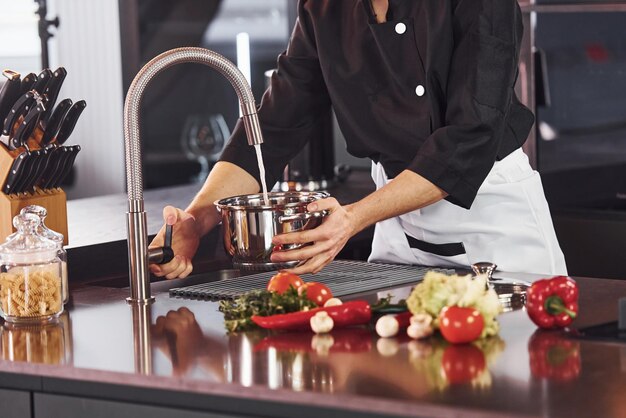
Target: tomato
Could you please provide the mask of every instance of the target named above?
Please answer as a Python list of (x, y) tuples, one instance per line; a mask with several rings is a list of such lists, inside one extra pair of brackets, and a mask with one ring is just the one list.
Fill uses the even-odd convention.
[(315, 282), (310, 282), (305, 284), (298, 288), (298, 294), (301, 295), (306, 290), (306, 298), (314, 302), (319, 306), (323, 306), (325, 302), (333, 297), (332, 293), (329, 288), (325, 285), (321, 283)]
[(443, 373), (450, 384), (460, 384), (470, 382), (480, 375), (486, 366), (486, 362), (484, 354), (480, 348), (470, 344), (463, 345), (449, 345), (444, 351), (441, 362)]
[(291, 287), (297, 288), (301, 287), (304, 283), (302, 279), (297, 275), (292, 273), (280, 271), (270, 279), (267, 285), (267, 290), (273, 292), (281, 294), (288, 290)]
[(448, 342), (453, 343), (467, 343), (475, 340), (479, 338), (484, 328), (484, 320), (479, 311), (473, 308), (465, 307), (452, 306), (450, 307), (444, 307), (441, 311), (439, 317), (439, 326), (441, 333)]

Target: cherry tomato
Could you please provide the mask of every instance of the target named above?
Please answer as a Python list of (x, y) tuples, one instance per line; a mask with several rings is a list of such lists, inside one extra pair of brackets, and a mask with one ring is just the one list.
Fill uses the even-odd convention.
[(485, 356), (481, 349), (471, 344), (463, 345), (449, 345), (444, 351), (441, 362), (441, 366), (445, 376), (450, 384), (458, 384), (467, 383), (479, 376), (486, 366)]
[(479, 338), (484, 328), (484, 320), (479, 311), (473, 308), (465, 307), (452, 306), (450, 307), (444, 307), (441, 311), (439, 317), (439, 326), (441, 333), (448, 342), (456, 344), (459, 343), (467, 343), (475, 340)]
[(297, 275), (292, 273), (284, 272), (279, 272), (270, 279), (267, 286), (267, 291), (275, 292), (281, 294), (288, 290), (291, 286), (297, 289), (304, 284), (303, 280)]
[(321, 283), (315, 282), (310, 282), (305, 284), (298, 288), (298, 294), (301, 295), (306, 290), (306, 298), (314, 302), (319, 306), (323, 306), (325, 302), (333, 297), (332, 293), (329, 288), (325, 285)]

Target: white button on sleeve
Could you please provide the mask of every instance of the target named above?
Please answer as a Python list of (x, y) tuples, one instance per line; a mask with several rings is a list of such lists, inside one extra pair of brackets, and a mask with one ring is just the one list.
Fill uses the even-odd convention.
[(418, 85), (415, 89), (415, 91), (416, 95), (420, 97), (424, 95), (425, 93), (425, 89), (423, 85)]
[(404, 23), (400, 22), (395, 25), (395, 29), (396, 33), (400, 34), (404, 34), (406, 31), (406, 26)]

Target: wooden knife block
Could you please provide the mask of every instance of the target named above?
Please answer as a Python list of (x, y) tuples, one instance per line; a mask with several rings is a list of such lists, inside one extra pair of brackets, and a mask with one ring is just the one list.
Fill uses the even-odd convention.
[[(48, 214), (45, 220), (46, 227), (54, 231), (63, 234), (64, 238), (64, 245), (68, 245), (67, 208), (66, 194), (61, 188), (46, 190), (36, 189), (34, 193), (14, 194), (6, 195), (0, 191), (0, 243), (4, 242), (7, 236), (14, 232), (13, 221), (14, 216), (18, 215), (21, 209), (29, 205), (38, 205), (46, 208)], [(20, 153), (13, 151), (8, 151), (6, 147), (0, 145), (0, 188), (4, 183), (14, 160)]]

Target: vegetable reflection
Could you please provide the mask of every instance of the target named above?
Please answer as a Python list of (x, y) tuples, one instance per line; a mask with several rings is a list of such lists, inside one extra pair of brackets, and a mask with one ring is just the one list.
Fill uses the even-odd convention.
[(528, 348), (530, 361), (530, 368), (532, 376), (537, 378), (564, 382), (574, 380), (580, 375), (581, 367), (580, 344), (576, 341), (568, 339), (559, 332), (555, 331), (537, 330), (531, 337), (528, 344)]
[(429, 387), (441, 391), (445, 390), (449, 385), (469, 384), (473, 387), (488, 389), (493, 382), (489, 368), (504, 350), (505, 344), (503, 340), (496, 336), (475, 341), (474, 343), (457, 345), (447, 343), (444, 339), (436, 337), (423, 341), (411, 341), (408, 345), (410, 362), (417, 372), (425, 378)]

